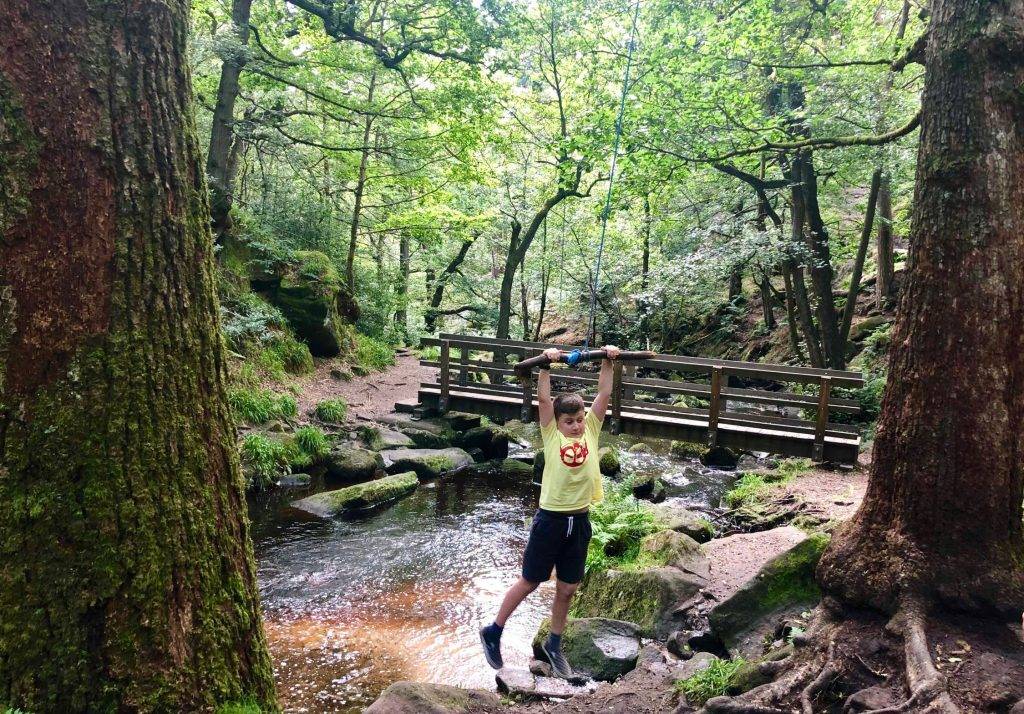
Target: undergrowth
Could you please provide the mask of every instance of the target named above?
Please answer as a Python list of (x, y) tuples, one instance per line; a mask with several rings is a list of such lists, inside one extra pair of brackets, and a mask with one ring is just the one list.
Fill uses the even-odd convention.
[(258, 433), (250, 434), (244, 438), (239, 448), (244, 471), (247, 479), (246, 488), (252, 490), (264, 490), (274, 483), (277, 479), (321, 460), (330, 450), (330, 441), (322, 431), (315, 427), (304, 427), (297, 430), (294, 435), (279, 439)]
[(315, 367), (307, 345), (294, 338), (281, 311), (252, 292), (242, 292), (229, 297), (222, 306), (222, 331), (231, 349), (246, 358), (246, 365), (258, 375), (280, 381), (290, 374), (296, 375), (311, 373)]
[(752, 502), (762, 500), (778, 485), (787, 483), (812, 468), (812, 462), (807, 459), (788, 459), (780, 462), (776, 468), (770, 471), (762, 473), (744, 473), (723, 496), (723, 504), (730, 509), (736, 509)]
[(295, 431), (294, 439), (300, 450), (314, 459), (323, 458), (330, 450), (330, 443), (327, 437), (322, 430), (314, 426), (305, 426)]
[(372, 337), (362, 334), (356, 334), (356, 351), (355, 355), (356, 363), (374, 371), (381, 371), (394, 364), (394, 351), (392, 347)]
[(614, 486), (607, 484), (604, 500), (592, 506), (589, 513), (593, 534), (588, 550), (586, 564), (587, 570), (602, 570), (612, 567), (620, 567), (637, 563), (643, 538), (662, 529), (653, 512), (632, 496), (627, 486)]
[(702, 705), (712, 698), (725, 695), (733, 675), (746, 663), (742, 658), (733, 660), (714, 660), (709, 667), (686, 679), (677, 681), (675, 685), (677, 691), (685, 694), (688, 704), (692, 706)]
[(263, 424), (275, 419), (290, 419), (295, 417), (297, 413), (297, 403), (293, 396), (285, 394), (278, 394), (270, 390), (253, 387), (238, 386), (228, 390), (228, 399), (236, 421), (253, 425)]

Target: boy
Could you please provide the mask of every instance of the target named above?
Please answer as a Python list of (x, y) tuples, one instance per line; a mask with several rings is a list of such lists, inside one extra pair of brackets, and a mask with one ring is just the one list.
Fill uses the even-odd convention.
[[(541, 368), (538, 380), (539, 413), (545, 460), (539, 507), (534, 518), (524, 555), (521, 577), (506, 593), (494, 622), (480, 630), (485, 657), (492, 668), (499, 669), (503, 666), (500, 650), (500, 638), (507, 619), (524, 599), (543, 582), (549, 580), (553, 567), (556, 573), (556, 595), (552, 605), (550, 635), (542, 646), (556, 677), (571, 678), (573, 673), (561, 650), (561, 641), (571, 600), (582, 578), (591, 531), (588, 515), (589, 505), (603, 499), (603, 490), (599, 464), (599, 437), (611, 392), (613, 377), (612, 360), (619, 356), (620, 348), (607, 345), (598, 380), (598, 392), (588, 413), (580, 394), (559, 394), (552, 402), (550, 372), (546, 367)], [(560, 357), (560, 351), (552, 348), (544, 351), (545, 356), (554, 361)]]

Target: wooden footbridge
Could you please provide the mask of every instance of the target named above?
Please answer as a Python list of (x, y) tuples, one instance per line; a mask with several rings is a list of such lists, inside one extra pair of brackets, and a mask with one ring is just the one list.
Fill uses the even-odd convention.
[[(612, 399), (606, 423), (611, 431), (791, 456), (810, 457), (817, 462), (855, 463), (861, 441), (855, 427), (827, 421), (830, 413), (856, 414), (861, 410), (857, 401), (831, 397), (832, 387), (862, 387), (863, 375), (855, 372), (657, 354), (653, 359), (632, 363), (615, 362)], [(532, 357), (549, 347), (571, 350), (574, 346), (507, 340), (443, 333), (437, 338), (423, 338), (422, 345), (440, 347), (439, 360), (421, 360), (421, 365), (440, 369), (437, 380), (421, 383), (418, 398), (422, 408), (443, 413), (450, 410), (481, 414), (498, 420), (519, 419), (530, 421), (538, 415), (533, 382), (516, 380), (509, 357), (513, 362)], [(563, 384), (582, 391), (596, 386), (596, 372), (555, 368), (551, 373), (554, 391)], [(707, 408), (690, 408), (667, 403), (675, 395), (687, 395), (707, 402)], [(801, 385), (800, 391), (772, 391), (785, 384)], [(812, 419), (798, 418), (801, 409), (813, 413)], [(817, 393), (802, 393), (808, 386)], [(747, 387), (729, 386), (741, 382)]]

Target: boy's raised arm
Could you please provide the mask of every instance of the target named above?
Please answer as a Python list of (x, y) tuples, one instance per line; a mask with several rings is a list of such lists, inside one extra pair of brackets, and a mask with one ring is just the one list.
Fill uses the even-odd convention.
[(605, 416), (610, 399), (613, 381), (613, 367), (612, 360), (618, 357), (621, 350), (615, 346), (604, 346), (609, 357), (602, 361), (599, 377), (597, 394), (591, 406), (591, 411), (599, 421), (603, 421)]
[[(541, 427), (545, 427), (550, 424), (554, 417), (553, 405), (551, 397), (551, 384), (550, 371), (545, 368), (539, 370), (537, 386), (538, 400), (539, 419)], [(544, 351), (549, 358), (553, 360), (557, 359), (560, 354), (559, 350), (552, 348)]]

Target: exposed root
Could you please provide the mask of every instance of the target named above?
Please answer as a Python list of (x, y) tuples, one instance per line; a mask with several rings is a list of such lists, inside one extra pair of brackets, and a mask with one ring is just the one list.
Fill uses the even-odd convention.
[(753, 704), (748, 704), (732, 697), (723, 697), (711, 698), (704, 706), (702, 711), (708, 714), (790, 714), (787, 710)]
[(817, 676), (801, 691), (800, 700), (803, 714), (814, 714), (813, 701), (817, 694), (835, 679), (838, 673), (835, 663), (835, 637), (829, 643), (826, 663)]

